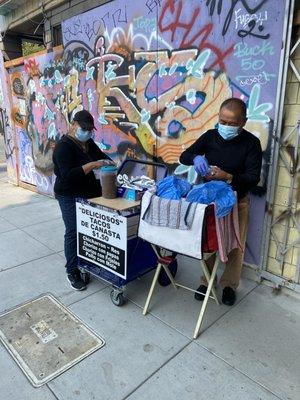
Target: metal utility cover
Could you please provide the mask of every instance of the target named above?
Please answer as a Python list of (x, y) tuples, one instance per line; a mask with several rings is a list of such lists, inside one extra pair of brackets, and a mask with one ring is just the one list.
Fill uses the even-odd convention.
[(83, 323), (80, 319), (73, 314), (62, 304), (50, 294), (47, 294), (30, 301), (0, 315), (0, 339), (23, 371), (33, 386), (38, 387), (46, 383), (86, 357), (101, 347), (105, 344), (104, 340)]

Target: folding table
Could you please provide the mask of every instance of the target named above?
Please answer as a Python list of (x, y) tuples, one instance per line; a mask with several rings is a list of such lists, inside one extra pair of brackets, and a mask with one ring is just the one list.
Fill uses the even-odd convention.
[[(214, 265), (211, 275), (208, 269), (205, 260), (209, 257), (214, 253), (207, 253), (203, 254), (203, 259), (199, 260), (201, 266), (204, 274), (208, 283), (207, 290), (203, 301), (200, 310), (193, 336), (194, 340), (198, 337), (202, 324), (204, 315), (208, 302), (208, 298), (213, 298), (218, 305), (220, 304), (214, 286), (214, 281), (220, 259), (217, 251)], [(146, 301), (145, 305), (143, 309), (143, 315), (146, 315), (148, 310), (151, 299), (160, 273), (163, 268), (171, 282), (172, 286), (176, 289), (179, 287), (191, 291), (195, 293), (201, 293), (191, 288), (183, 285), (177, 282), (173, 277), (168, 267), (171, 262), (173, 261), (173, 257), (164, 256), (160, 256), (156, 246), (152, 245), (155, 252), (158, 258), (158, 262), (157, 266), (151, 285)]]
[[(169, 228), (150, 225), (144, 221), (142, 217), (148, 208), (151, 201), (151, 195), (146, 193), (142, 200), (141, 216), (138, 235), (143, 239), (150, 242), (157, 257), (158, 263), (143, 310), (143, 315), (147, 314), (151, 299), (158, 280), (159, 275), (163, 269), (170, 280), (172, 286), (176, 289), (181, 288), (197, 293), (193, 288), (183, 285), (176, 281), (169, 269), (170, 264), (174, 261), (174, 256), (167, 255), (168, 251), (186, 255), (198, 259), (207, 281), (207, 289), (200, 310), (193, 336), (194, 340), (198, 337), (206, 310), (209, 298), (212, 298), (219, 305), (217, 294), (214, 286), (214, 282), (220, 258), (216, 243), (212, 246), (215, 250), (212, 252), (202, 252), (203, 243), (206, 239), (201, 225), (206, 223), (205, 213), (209, 208), (205, 205), (197, 205), (197, 207), (191, 232), (185, 231), (178, 231)], [(211, 273), (210, 273), (205, 261), (213, 255), (215, 253), (215, 262)], [(188, 238), (187, 243), (182, 243), (184, 237)], [(178, 242), (176, 245), (176, 235), (179, 234)], [(209, 223), (215, 222), (215, 217)]]

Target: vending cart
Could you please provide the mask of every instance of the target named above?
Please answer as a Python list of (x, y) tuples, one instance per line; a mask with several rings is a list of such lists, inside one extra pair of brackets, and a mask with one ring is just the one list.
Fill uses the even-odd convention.
[(157, 182), (165, 177), (167, 172), (165, 165), (151, 162), (134, 160), (130, 159), (125, 161), (119, 169), (118, 174), (119, 193), (128, 197), (118, 197), (114, 199), (106, 199), (102, 197), (90, 199), (77, 199), (76, 204), (77, 232), (77, 252), (79, 260), (79, 267), (86, 284), (89, 280), (91, 275), (111, 284), (112, 288), (110, 295), (112, 302), (119, 307), (124, 304), (124, 289), (126, 284), (141, 276), (155, 268), (157, 264), (157, 257), (149, 243), (137, 237), (140, 214), (140, 199), (143, 193), (135, 193), (131, 186), (136, 187), (132, 182), (144, 182), (146, 186), (151, 181)]

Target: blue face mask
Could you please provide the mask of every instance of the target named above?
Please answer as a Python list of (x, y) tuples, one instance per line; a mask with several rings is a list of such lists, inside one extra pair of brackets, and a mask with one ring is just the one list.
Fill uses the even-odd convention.
[(92, 136), (92, 131), (83, 130), (83, 129), (79, 127), (76, 131), (75, 136), (80, 142), (85, 142), (89, 140)]
[(224, 125), (219, 123), (218, 126), (218, 132), (222, 137), (222, 138), (226, 140), (230, 140), (238, 136), (240, 128), (239, 126), (232, 126)]

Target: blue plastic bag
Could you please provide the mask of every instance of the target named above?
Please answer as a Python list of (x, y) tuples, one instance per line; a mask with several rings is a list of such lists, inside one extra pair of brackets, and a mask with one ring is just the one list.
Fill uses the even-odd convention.
[(157, 185), (157, 196), (164, 198), (176, 200), (178, 200), (186, 196), (189, 191), (191, 190), (192, 186), (186, 181), (182, 179), (180, 179), (174, 176), (169, 176), (161, 180)]
[(196, 202), (204, 204), (209, 204), (214, 202), (216, 205), (216, 214), (218, 218), (224, 217), (229, 214), (236, 202), (236, 197), (230, 185), (222, 181), (211, 181), (209, 182), (194, 186), (192, 190), (188, 194), (186, 200), (192, 202)]

